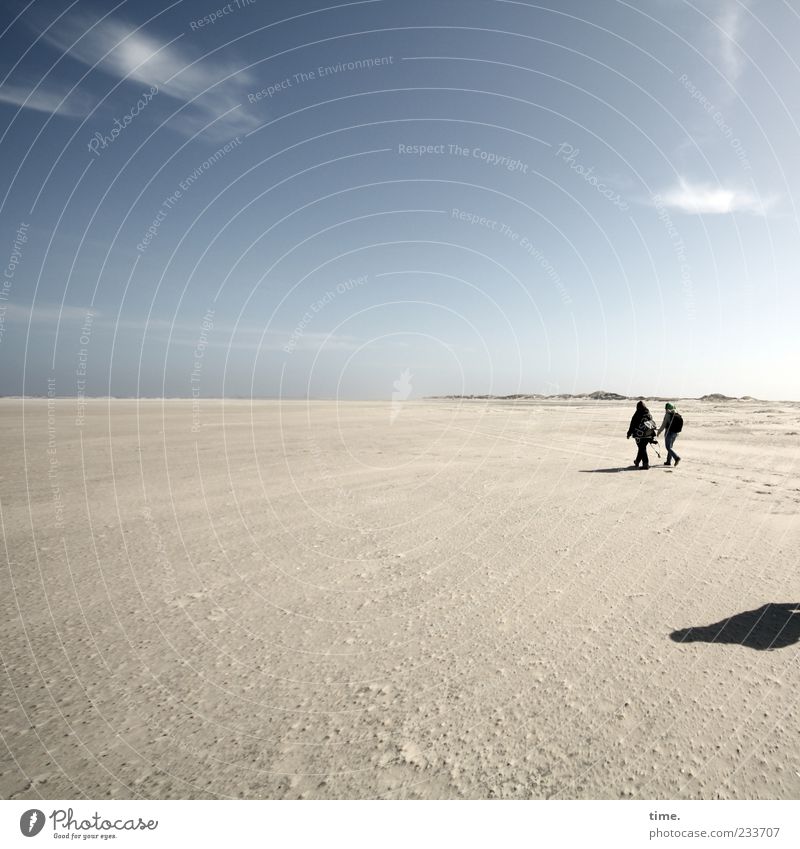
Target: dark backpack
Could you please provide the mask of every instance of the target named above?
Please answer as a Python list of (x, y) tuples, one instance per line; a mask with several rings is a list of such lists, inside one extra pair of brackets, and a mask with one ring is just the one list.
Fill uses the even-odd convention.
[(673, 414), (668, 430), (672, 433), (677, 434), (681, 432), (683, 427), (684, 422), (682, 416), (676, 410)]

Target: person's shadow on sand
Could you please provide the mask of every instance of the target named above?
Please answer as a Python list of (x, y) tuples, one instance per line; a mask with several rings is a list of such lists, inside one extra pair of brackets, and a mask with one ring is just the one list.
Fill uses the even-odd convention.
[(627, 471), (637, 471), (636, 467), (632, 465), (628, 466), (593, 469), (587, 469), (579, 470), (583, 473), (615, 473)]
[(736, 614), (728, 619), (709, 625), (691, 627), (674, 631), (669, 635), (672, 640), (678, 642), (702, 642), (732, 644), (737, 644), (756, 650), (769, 650), (789, 647), (800, 640), (800, 602), (796, 603), (776, 603), (766, 604), (757, 609)]

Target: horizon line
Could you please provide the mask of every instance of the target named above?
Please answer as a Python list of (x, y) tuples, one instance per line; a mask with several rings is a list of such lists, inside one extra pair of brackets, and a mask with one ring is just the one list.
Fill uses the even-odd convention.
[[(541, 401), (574, 400), (619, 402), (643, 400), (658, 401), (742, 402), (800, 403), (800, 399), (776, 398), (758, 398), (750, 395), (730, 396), (720, 393), (709, 393), (699, 396), (661, 395), (622, 395), (618, 393), (596, 391), (589, 393), (562, 393), (547, 395), (539, 393), (514, 393), (505, 395), (483, 394), (458, 394), (430, 395), (406, 399), (403, 403), (442, 400), (464, 400), (509, 401), (522, 400)], [(107, 400), (186, 401), (308, 401), (393, 403), (392, 399), (384, 397), (340, 398), (333, 396), (267, 396), (219, 395), (198, 397), (186, 395), (50, 395), (45, 394), (23, 395), (0, 394), (0, 400), (71, 400), (80, 402)]]

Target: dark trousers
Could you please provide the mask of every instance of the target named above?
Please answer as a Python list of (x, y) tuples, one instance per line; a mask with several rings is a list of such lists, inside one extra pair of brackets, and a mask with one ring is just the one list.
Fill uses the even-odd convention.
[(637, 438), (636, 440), (638, 448), (638, 452), (635, 461), (635, 465), (642, 464), (644, 468), (649, 468), (649, 460), (647, 452), (648, 439), (641, 439)]

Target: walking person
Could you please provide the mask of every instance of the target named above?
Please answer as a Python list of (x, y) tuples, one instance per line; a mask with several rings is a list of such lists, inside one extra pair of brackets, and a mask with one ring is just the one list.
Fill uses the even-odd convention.
[(655, 433), (655, 425), (649, 410), (643, 401), (638, 401), (635, 411), (631, 419), (626, 438), (634, 437), (638, 447), (638, 452), (634, 462), (635, 467), (645, 469), (649, 469), (649, 460), (647, 452), (647, 445), (653, 440)]
[(660, 435), (662, 431), (665, 431), (665, 443), (667, 451), (665, 466), (670, 466), (673, 459), (676, 468), (681, 459), (674, 450), (674, 445), (675, 441), (683, 427), (683, 419), (681, 415), (671, 403), (665, 403), (665, 415), (656, 435)]

